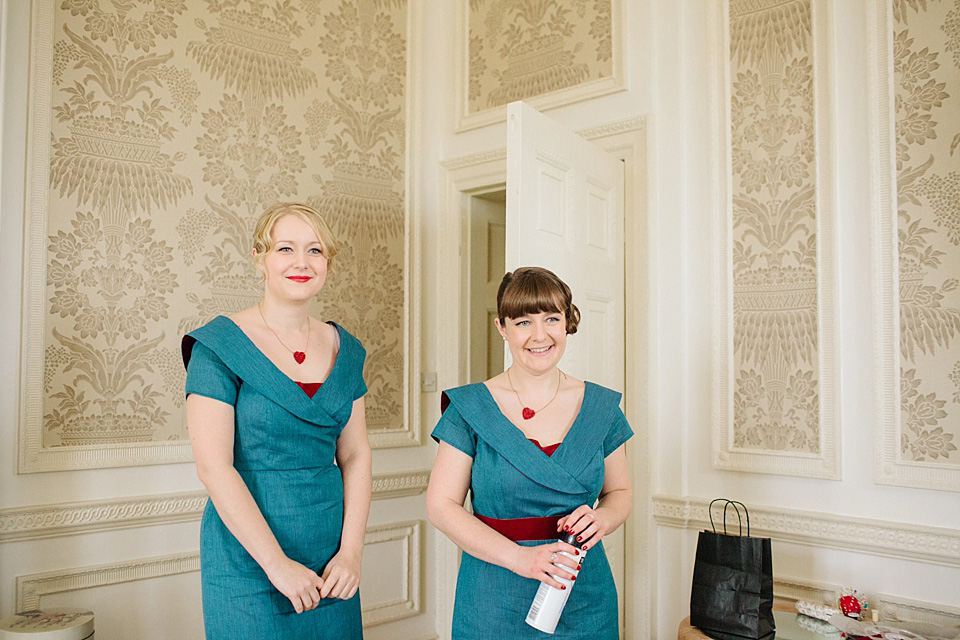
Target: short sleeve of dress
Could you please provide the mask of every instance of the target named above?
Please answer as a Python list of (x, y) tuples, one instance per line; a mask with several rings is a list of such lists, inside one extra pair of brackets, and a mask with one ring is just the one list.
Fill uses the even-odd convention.
[(353, 400), (357, 400), (367, 394), (368, 388), (363, 377), (362, 372), (362, 362), (360, 369), (361, 373), (357, 377), (357, 383), (354, 390), (353, 395)]
[(200, 342), (194, 342), (187, 366), (187, 372), (185, 390), (186, 395), (195, 394), (215, 399), (230, 405), (235, 405), (240, 384), (240, 380), (233, 371), (226, 366), (216, 353)]
[(633, 436), (633, 432), (624, 414), (618, 407), (616, 411), (614, 422), (607, 434), (603, 443), (603, 453), (604, 459)]
[(448, 406), (442, 415), (431, 435), (437, 442), (443, 441), (447, 443), (471, 457), (475, 457), (477, 438), (476, 433), (461, 416), (454, 406)]

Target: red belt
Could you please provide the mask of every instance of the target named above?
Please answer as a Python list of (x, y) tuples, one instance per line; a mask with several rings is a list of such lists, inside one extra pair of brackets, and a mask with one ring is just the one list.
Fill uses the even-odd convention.
[(514, 541), (554, 540), (559, 537), (557, 529), (558, 516), (505, 519), (498, 519), (486, 517), (478, 514), (474, 514), (479, 520), (499, 533)]

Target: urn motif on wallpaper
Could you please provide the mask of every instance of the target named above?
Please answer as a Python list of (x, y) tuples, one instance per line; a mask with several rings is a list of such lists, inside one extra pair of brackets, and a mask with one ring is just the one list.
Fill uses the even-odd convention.
[(901, 419), (900, 424), (900, 456), (904, 461), (957, 465), (960, 436), (960, 233), (960, 0), (894, 0), (894, 68), (898, 218)]
[(366, 381), (372, 392), (366, 400), (367, 424), (373, 430), (390, 430), (403, 415), (403, 353), (404, 193), (405, 125), (404, 104), (406, 56), (403, 22), (405, 2), (386, 0), (379, 2), (341, 3), (338, 10), (324, 15), (322, 25), (326, 36), (319, 44), (328, 63), (326, 99), (313, 107), (329, 114), (325, 143), (318, 146), (319, 156), (312, 175), (312, 187), (320, 192), (310, 198), (310, 202), (329, 214), (333, 232), (343, 240), (341, 265), (327, 283), (323, 301), (330, 317), (335, 317), (359, 336), (367, 347)]
[(174, 53), (160, 43), (177, 35), (175, 19), (185, 8), (177, 1), (144, 8), (121, 2), (102, 5), (94, 1), (69, 0), (63, 3), (64, 15), (68, 8), (75, 30), (62, 23), (54, 51), (54, 83), (58, 94), (53, 111), (50, 187), (73, 206), (58, 209), (50, 219), (48, 287), (50, 308), (44, 386), (49, 394), (44, 407), (45, 445), (92, 445), (144, 441), (173, 436), (177, 431), (161, 427), (170, 414), (163, 399), (176, 391), (176, 350), (160, 346), (166, 335), (162, 323), (169, 315), (169, 296), (179, 286), (176, 274), (171, 270), (172, 246), (156, 235), (151, 216), (177, 204), (193, 188), (183, 169), (185, 154), (172, 143), (177, 131), (172, 111), (179, 110), (179, 123), (189, 123), (198, 89), (182, 69), (170, 63)]
[(473, 112), (575, 86), (588, 81), (611, 76), (613, 72), (611, 0), (469, 0), (469, 36), (468, 111)]
[[(229, 314), (258, 301), (261, 279), (250, 259), (252, 227), (261, 210), (279, 200), (305, 200), (322, 208), (344, 248), (318, 302), (321, 317), (338, 321), (367, 346), (368, 420), (372, 433), (405, 433), (404, 389), (405, 267), (406, 0), (340, 0), (300, 3), (283, 0), (59, 0), (50, 28), (53, 51), (50, 104), (50, 182), (46, 214), (48, 264), (44, 332), (42, 448), (185, 441), (182, 412), (184, 375), (179, 352), (179, 336), (220, 314)], [(109, 453), (78, 466), (112, 466)], [(150, 463), (150, 454), (138, 454), (117, 464)]]
[(818, 274), (816, 208), (811, 9), (809, 0), (730, 0), (732, 193), (733, 209), (733, 283), (734, 403), (733, 444), (734, 448), (817, 454), (820, 450), (818, 338)]

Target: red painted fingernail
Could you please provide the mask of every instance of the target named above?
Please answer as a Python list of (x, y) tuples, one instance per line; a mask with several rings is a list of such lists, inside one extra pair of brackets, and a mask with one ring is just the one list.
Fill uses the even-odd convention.
[(579, 555), (579, 550), (576, 550), (575, 548), (575, 554), (578, 555)]
[(585, 545), (581, 548), (585, 551), (587, 550), (587, 546)]
[(583, 567), (579, 564), (578, 563), (577, 569), (579, 572), (582, 568)]
[(574, 576), (570, 578), (572, 579), (570, 580), (574, 581), (576, 580), (576, 576)]
[(582, 541), (582, 536), (577, 536), (577, 541)]
[(564, 531), (570, 531), (570, 527), (566, 525), (563, 527)]
[(561, 585), (561, 589), (564, 590), (566, 589), (566, 585)]

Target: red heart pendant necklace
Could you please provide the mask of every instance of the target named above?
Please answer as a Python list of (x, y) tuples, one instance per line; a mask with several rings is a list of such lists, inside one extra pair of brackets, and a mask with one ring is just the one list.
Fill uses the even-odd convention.
[[(293, 357), (297, 364), (301, 364), (306, 360), (305, 346), (304, 351), (296, 351), (290, 348), (282, 341), (277, 333), (266, 321), (262, 311), (262, 300), (257, 306), (263, 322), (266, 327), (271, 331), (278, 341), (284, 348), (292, 353)], [(306, 341), (306, 345), (309, 345), (310, 332), (311, 326), (308, 317), (308, 328)]]
[(558, 382), (557, 387), (553, 396), (548, 402), (539, 409), (535, 410), (525, 405), (514, 386), (510, 374), (510, 367), (506, 371), (510, 387), (516, 396), (522, 408), (522, 416), (524, 420), (530, 420), (539, 412), (545, 409), (554, 401), (558, 394), (562, 379), (566, 377), (561, 370), (558, 369)]

